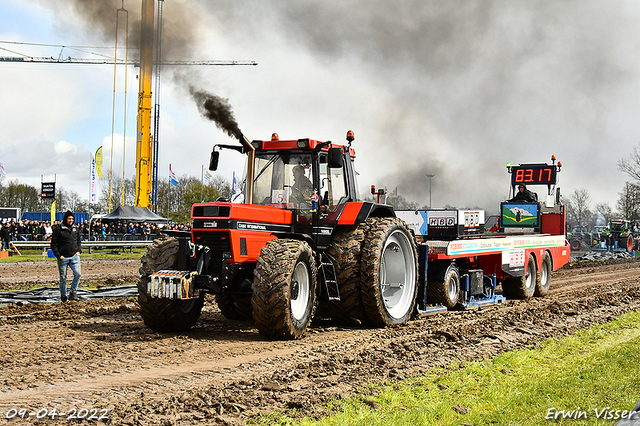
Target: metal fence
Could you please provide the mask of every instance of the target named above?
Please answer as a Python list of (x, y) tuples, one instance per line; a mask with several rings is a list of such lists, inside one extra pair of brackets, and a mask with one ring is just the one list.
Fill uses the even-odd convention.
[[(154, 242), (150, 240), (146, 241), (142, 240), (136, 241), (82, 241), (82, 249), (88, 249), (88, 253), (92, 253), (92, 250), (106, 249), (119, 250), (129, 250), (130, 253), (133, 248), (144, 248), (149, 246)], [(11, 245), (18, 249), (42, 249), (44, 253), (50, 248), (50, 241), (12, 241)]]

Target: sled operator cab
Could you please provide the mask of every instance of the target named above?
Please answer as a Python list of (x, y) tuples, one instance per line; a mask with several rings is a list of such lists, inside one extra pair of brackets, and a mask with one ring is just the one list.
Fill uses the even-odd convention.
[[(552, 164), (541, 163), (512, 165), (508, 162), (506, 167), (511, 176), (511, 190), (514, 196), (505, 202), (501, 203), (500, 212), (499, 231), (509, 233), (540, 233), (554, 235), (565, 235), (565, 210), (560, 201), (560, 190), (557, 186), (558, 175), (562, 166), (561, 162), (556, 162), (555, 154), (551, 158)], [(543, 187), (545, 191), (542, 197), (535, 191), (536, 187)], [(530, 197), (523, 196), (523, 192), (528, 192)], [(518, 191), (521, 186), (525, 187), (524, 191)], [(530, 187), (534, 187), (534, 192), (530, 192)]]

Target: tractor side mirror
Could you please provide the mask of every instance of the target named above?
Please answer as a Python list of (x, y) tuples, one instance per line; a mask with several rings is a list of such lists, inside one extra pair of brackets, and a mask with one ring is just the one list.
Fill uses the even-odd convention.
[(212, 151), (210, 159), (209, 168), (209, 170), (214, 171), (216, 171), (218, 167), (219, 157), (219, 151)]
[(343, 168), (343, 149), (339, 147), (332, 148), (329, 149), (328, 158), (328, 168)]

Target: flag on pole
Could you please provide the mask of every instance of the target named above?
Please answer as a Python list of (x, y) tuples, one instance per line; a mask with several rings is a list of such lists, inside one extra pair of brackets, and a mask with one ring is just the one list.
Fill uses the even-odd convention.
[(213, 176), (206, 170), (204, 172), (204, 179), (207, 183), (208, 184), (210, 183)]
[(231, 202), (234, 203), (243, 203), (244, 201), (243, 195), (241, 191), (240, 190), (236, 177), (235, 172), (233, 172), (233, 180), (232, 193)]
[(6, 172), (4, 167), (1, 161), (0, 164), (0, 175), (6, 175)]
[(95, 157), (95, 161), (97, 176), (99, 178), (103, 177), (102, 168), (103, 163), (102, 150), (102, 146), (96, 150)]
[(169, 164), (169, 180), (170, 182), (173, 186), (177, 186), (178, 182), (178, 180), (174, 172), (172, 171), (171, 164)]
[(97, 203), (97, 179), (96, 162), (92, 154), (91, 156), (91, 160), (90, 183), (90, 203)]
[(53, 227), (53, 225), (55, 221), (56, 213), (56, 204), (55, 200), (54, 200), (51, 205), (50, 212), (50, 223)]

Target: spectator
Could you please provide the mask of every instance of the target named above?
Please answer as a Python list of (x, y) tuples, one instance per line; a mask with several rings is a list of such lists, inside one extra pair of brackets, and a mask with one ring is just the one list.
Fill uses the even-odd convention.
[[(74, 216), (71, 211), (67, 211), (64, 215), (63, 220), (61, 225), (55, 227), (51, 241), (50, 247), (58, 261), (59, 277), (59, 288), (62, 302), (69, 300), (78, 300), (77, 291), (81, 274), (80, 256), (81, 248), (81, 236), (78, 226), (74, 224)], [(71, 283), (71, 291), (67, 298), (66, 284), (67, 272), (67, 268), (71, 268), (73, 275), (73, 279)]]
[(1, 249), (4, 251), (9, 250), (10, 240), (11, 242), (10, 228), (10, 224), (9, 222), (5, 222), (0, 230)]
[(43, 233), (45, 240), (49, 240), (51, 238), (53, 231), (49, 221), (45, 221), (44, 224), (44, 233)]
[(24, 220), (23, 222), (18, 222), (16, 229), (17, 231), (17, 240), (23, 241), (27, 241), (28, 239), (29, 234), (28, 225), (28, 220)]

